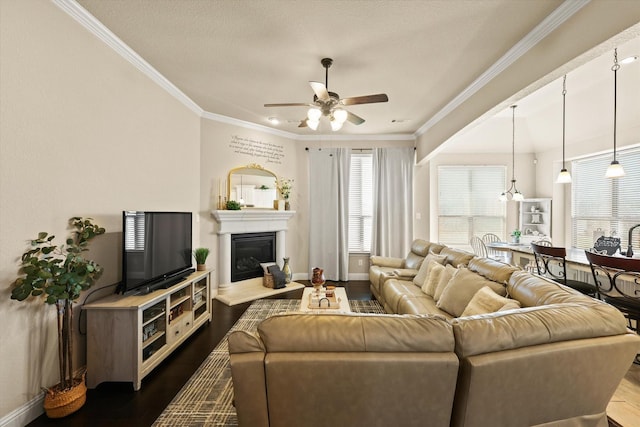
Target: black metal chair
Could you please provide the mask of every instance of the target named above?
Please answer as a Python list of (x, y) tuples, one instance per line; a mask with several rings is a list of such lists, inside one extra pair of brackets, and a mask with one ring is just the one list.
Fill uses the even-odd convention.
[(585, 253), (590, 264), (591, 270), (599, 293), (604, 301), (619, 309), (629, 321), (629, 328), (639, 333), (640, 309), (640, 259), (606, 255), (587, 250)]
[(566, 267), (566, 249), (563, 247), (558, 247), (548, 246), (534, 241), (531, 245), (534, 255), (536, 268), (539, 275), (545, 276), (559, 283), (572, 288), (586, 295), (597, 298), (598, 296), (598, 291), (597, 287), (590, 283), (577, 280), (568, 279)]

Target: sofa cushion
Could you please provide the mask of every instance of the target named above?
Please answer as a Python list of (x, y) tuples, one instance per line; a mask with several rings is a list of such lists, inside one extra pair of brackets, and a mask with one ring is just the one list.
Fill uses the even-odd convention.
[(530, 307), (550, 304), (567, 303), (571, 302), (580, 303), (590, 302), (594, 299), (577, 291), (545, 278), (528, 273), (524, 271), (518, 271), (513, 273), (507, 285), (507, 290), (511, 298), (516, 299), (520, 302), (522, 307)]
[(435, 293), (436, 288), (440, 279), (442, 272), (446, 269), (444, 265), (441, 264), (436, 261), (430, 261), (428, 265), (429, 267), (426, 279), (422, 285), (421, 289), (427, 296), (433, 297)]
[(403, 298), (398, 301), (396, 313), (401, 315), (410, 314), (418, 314), (439, 315), (447, 319), (453, 319), (453, 316), (437, 307), (435, 302), (432, 297), (430, 297), (423, 293), (420, 295), (413, 295)]
[(423, 239), (415, 239), (412, 243), (411, 247), (410, 252), (422, 257), (426, 257), (429, 252), (429, 248), (431, 244), (430, 242)]
[(520, 308), (520, 303), (516, 300), (503, 297), (497, 294), (489, 287), (486, 286), (478, 290), (464, 310), (461, 316), (462, 317), (496, 312), (499, 311)]
[(393, 278), (395, 279), (389, 279), (385, 284), (382, 290), (382, 294), (384, 302), (389, 311), (396, 314), (399, 301), (404, 298), (411, 295), (421, 295), (422, 293), (421, 289), (414, 285), (413, 281), (402, 280)]
[(417, 274), (413, 279), (414, 284), (419, 287), (423, 286), (432, 268), (429, 265), (431, 261), (438, 263), (443, 265), (446, 260), (446, 256), (429, 253), (425, 258)]
[(506, 289), (504, 285), (489, 280), (476, 273), (475, 273), (464, 267), (460, 267), (456, 273), (451, 279), (444, 289), (438, 301), (437, 306), (443, 310), (457, 317), (461, 316), (464, 310), (478, 290), (485, 286), (489, 286), (493, 290), (500, 295), (506, 296)]
[(455, 267), (462, 266), (466, 266), (469, 262), (475, 255), (472, 253), (463, 250), (447, 247), (445, 247), (440, 251), (440, 255), (445, 255), (447, 258), (447, 263), (452, 265)]
[(434, 293), (433, 297), (436, 302), (440, 299), (442, 293), (457, 270), (456, 268), (449, 264), (447, 264), (444, 271), (442, 271), (438, 280)]
[(470, 260), (468, 264), (469, 270), (473, 271), (492, 281), (507, 284), (512, 274), (520, 269), (518, 267), (508, 264), (502, 262), (494, 259), (488, 258), (475, 257)]

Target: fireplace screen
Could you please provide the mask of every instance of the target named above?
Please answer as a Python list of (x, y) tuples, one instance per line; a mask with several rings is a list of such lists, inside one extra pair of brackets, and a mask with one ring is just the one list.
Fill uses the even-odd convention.
[(259, 263), (271, 262), (275, 262), (275, 240), (276, 232), (267, 232), (265, 233), (255, 233), (235, 234), (231, 236), (231, 281), (234, 282), (263, 276), (263, 270)]

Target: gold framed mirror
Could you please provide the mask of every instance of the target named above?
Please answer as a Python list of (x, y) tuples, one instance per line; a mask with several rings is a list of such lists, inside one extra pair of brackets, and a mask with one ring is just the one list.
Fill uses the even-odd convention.
[(252, 208), (273, 209), (273, 202), (278, 198), (278, 194), (276, 186), (277, 175), (258, 164), (250, 164), (248, 165), (234, 168), (229, 171), (227, 179), (227, 200), (234, 200), (239, 202), (243, 208)]

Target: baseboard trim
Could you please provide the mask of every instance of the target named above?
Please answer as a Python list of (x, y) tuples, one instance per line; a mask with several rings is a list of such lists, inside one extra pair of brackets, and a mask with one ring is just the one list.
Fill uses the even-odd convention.
[(22, 427), (30, 423), (44, 413), (43, 405), (44, 397), (44, 393), (41, 394), (17, 408), (1, 418), (0, 419), (0, 427)]

